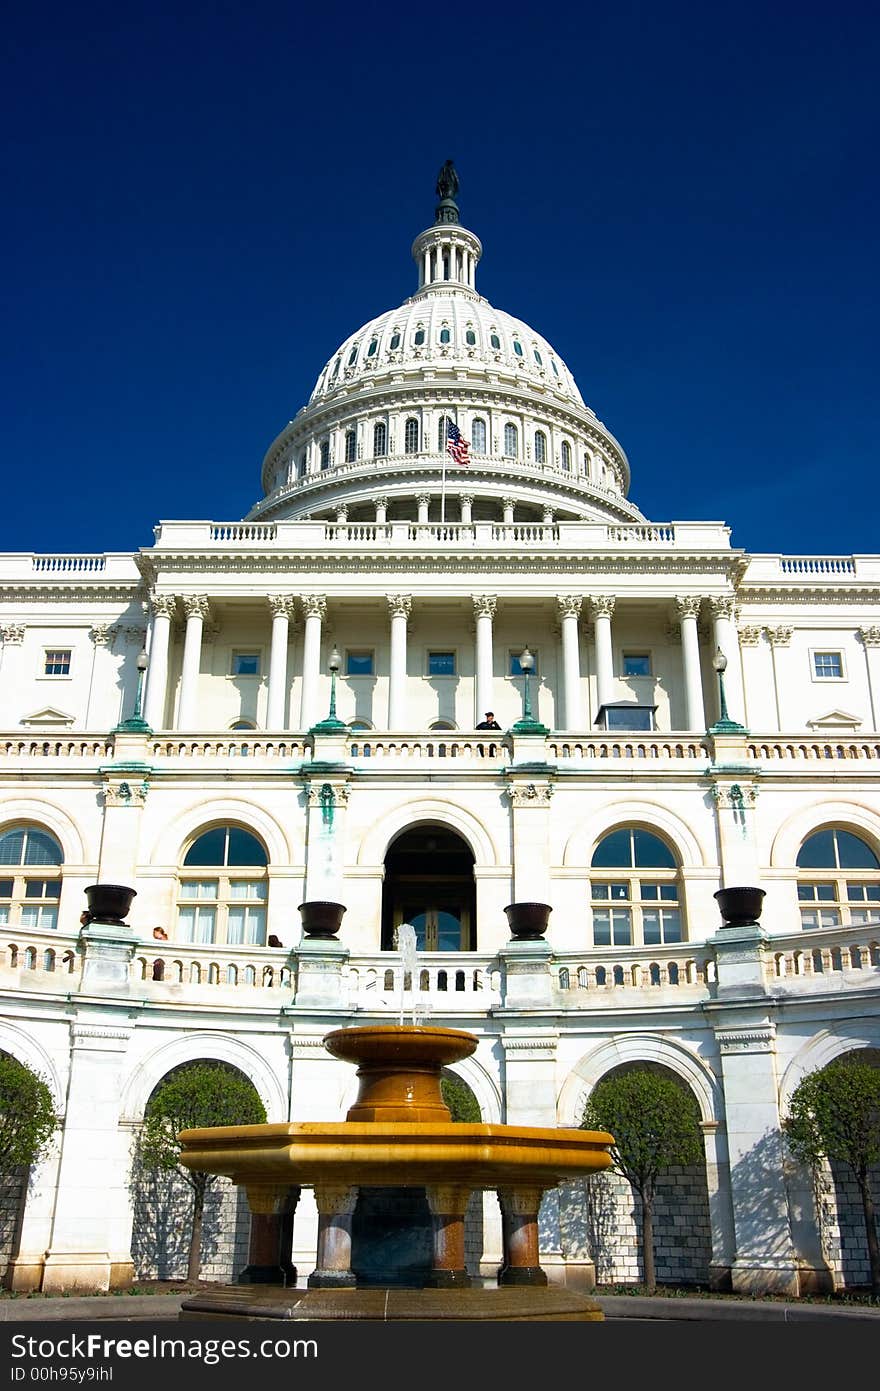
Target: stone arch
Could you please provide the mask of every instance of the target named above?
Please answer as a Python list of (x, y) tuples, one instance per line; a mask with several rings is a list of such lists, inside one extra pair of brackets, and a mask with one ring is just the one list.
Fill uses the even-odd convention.
[(590, 864), (596, 844), (604, 835), (624, 826), (638, 825), (656, 833), (671, 844), (677, 855), (682, 869), (699, 868), (712, 864), (714, 860), (714, 852), (703, 846), (692, 829), (681, 819), (662, 804), (644, 800), (608, 802), (575, 826), (565, 845), (562, 860), (564, 866), (586, 867)]
[(51, 803), (35, 798), (21, 798), (4, 803), (0, 812), (0, 832), (23, 822), (39, 824), (52, 833), (60, 843), (64, 854), (64, 868), (98, 862), (98, 846), (89, 847), (92, 853), (88, 855), (80, 829), (64, 810)]
[(557, 1106), (557, 1121), (560, 1126), (578, 1127), (583, 1102), (590, 1091), (606, 1073), (624, 1064), (653, 1063), (666, 1067), (688, 1085), (699, 1106), (701, 1123), (723, 1121), (723, 1105), (720, 1083), (703, 1061), (690, 1049), (674, 1040), (649, 1033), (634, 1033), (608, 1040), (583, 1056), (569, 1073), (560, 1091)]
[[(293, 849), (288, 836), (281, 824), (261, 806), (244, 798), (226, 798), (221, 800), (206, 800), (192, 805), (180, 813), (169, 823), (162, 827), (153, 845), (145, 850), (144, 860), (151, 865), (179, 865), (184, 845), (202, 829), (220, 823), (235, 823), (251, 830), (262, 839), (266, 847), (270, 865), (294, 863)], [(305, 826), (305, 817), (303, 813), (303, 834)]]
[(473, 853), (476, 867), (494, 867), (503, 862), (491, 834), (482, 821), (456, 803), (438, 798), (424, 798), (413, 802), (402, 803), (388, 812), (376, 822), (361, 843), (357, 859), (359, 865), (382, 865), (390, 845), (399, 834), (420, 824), (431, 823), (443, 825), (456, 832), (467, 844)]
[(787, 1114), (792, 1095), (799, 1084), (807, 1075), (824, 1067), (840, 1056), (863, 1049), (880, 1050), (880, 1020), (863, 1019), (856, 1020), (841, 1020), (833, 1030), (825, 1028), (804, 1044), (787, 1065), (779, 1085), (779, 1107), (783, 1117)]
[(62, 1116), (65, 1105), (65, 1090), (53, 1059), (37, 1040), (13, 1024), (6, 1021), (0, 1021), (0, 1051), (9, 1055), (43, 1077), (50, 1090), (56, 1115)]
[(286, 1088), (256, 1048), (240, 1039), (217, 1033), (193, 1033), (159, 1045), (136, 1066), (123, 1089), (121, 1115), (123, 1122), (136, 1123), (142, 1119), (147, 1102), (155, 1088), (168, 1073), (183, 1064), (197, 1061), (222, 1062), (236, 1068), (252, 1082), (264, 1105), (270, 1123), (285, 1122), (288, 1117), (288, 1100)]
[(777, 830), (771, 844), (770, 866), (794, 871), (798, 853), (804, 841), (814, 832), (829, 826), (841, 826), (869, 840), (876, 853), (880, 854), (880, 815), (873, 809), (856, 802), (818, 800), (792, 813)]

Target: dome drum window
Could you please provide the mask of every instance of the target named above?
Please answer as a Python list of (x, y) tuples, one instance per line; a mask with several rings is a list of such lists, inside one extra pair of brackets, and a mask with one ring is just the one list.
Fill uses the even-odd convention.
[(356, 461), (357, 454), (356, 435), (356, 431), (352, 429), (346, 432), (345, 439), (345, 447), (344, 454), (345, 462), (349, 463)]
[(501, 351), (501, 341), (497, 332), (492, 332), (490, 336), (490, 343), (493, 350), (497, 351)]
[(60, 896), (63, 853), (59, 844), (48, 832), (32, 825), (8, 830), (0, 836), (0, 924), (12, 924), (47, 930), (56, 930)]
[(522, 344), (520, 343), (518, 339), (513, 339), (513, 349), (516, 356), (520, 358), (524, 356)]
[(474, 347), (476, 344), (476, 335), (474, 330), (469, 327), (466, 331), (465, 339), (467, 347)]
[(395, 329), (392, 335), (389, 346), (391, 351), (399, 350), (401, 339), (400, 331)]
[(419, 423), (417, 419), (413, 418), (408, 418), (405, 425), (404, 442), (404, 449), (406, 454), (416, 454), (419, 450)]
[(485, 455), (487, 446), (487, 435), (486, 422), (478, 417), (472, 422), (471, 431), (471, 450), (473, 454)]
[(535, 436), (534, 445), (535, 459), (537, 463), (545, 464), (547, 457), (547, 437), (543, 431), (536, 431)]
[(263, 946), (266, 942), (267, 858), (264, 848), (254, 835), (239, 826), (220, 826), (203, 833), (186, 854), (180, 876), (178, 900), (177, 939), (184, 942)]
[(444, 326), (440, 331), (439, 338), (440, 345), (448, 345), (451, 340), (451, 333), (449, 328)]
[(563, 441), (561, 445), (561, 466), (563, 471), (571, 472), (572, 460), (571, 447), (568, 441)]
[(880, 921), (880, 861), (872, 848), (861, 838), (841, 828), (828, 828), (811, 835), (803, 844), (797, 858), (798, 880), (797, 888), (802, 928), (807, 930)]
[(378, 340), (375, 336), (369, 343), (367, 354), (367, 358), (371, 358), (375, 356), (378, 348)]
[(374, 427), (373, 434), (373, 451), (374, 457), (381, 457), (386, 455), (387, 451), (387, 428), (384, 422), (377, 422)]
[(504, 455), (508, 457), (517, 457), (518, 453), (518, 431), (516, 425), (509, 423), (504, 426)]
[(417, 348), (425, 344), (425, 331), (424, 327), (420, 326), (416, 329), (413, 339), (413, 343)]
[(355, 344), (351, 349), (348, 360), (348, 366), (350, 367), (354, 365), (357, 359), (359, 345)]

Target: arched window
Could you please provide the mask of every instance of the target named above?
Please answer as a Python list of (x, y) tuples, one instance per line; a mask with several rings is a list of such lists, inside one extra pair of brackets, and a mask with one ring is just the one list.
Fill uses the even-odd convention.
[(591, 871), (591, 887), (594, 946), (651, 945), (681, 941), (683, 937), (682, 920), (679, 898), (679, 875), (677, 862), (671, 850), (659, 837), (643, 829), (627, 827), (613, 831), (599, 842), (593, 855)]
[(551, 358), (551, 367), (554, 374), (557, 378), (559, 375), (557, 365), (555, 359)]
[(477, 418), (472, 422), (471, 429), (471, 453), (483, 455), (486, 453), (487, 436), (486, 423), (483, 419)]
[(356, 459), (356, 431), (350, 428), (345, 435), (345, 448), (344, 452), (345, 462), (354, 462)]
[(307, 455), (305, 451), (302, 451), (298, 464), (298, 477), (302, 478), (306, 475), (307, 461)]
[(0, 923), (53, 930), (57, 927), (58, 905), (60, 896), (63, 853), (56, 839), (49, 833), (35, 826), (26, 825), (5, 831), (0, 837)]
[(448, 438), (448, 425), (450, 422), (450, 418), (446, 416), (441, 416), (438, 422), (437, 446), (438, 452), (443, 453), (446, 449)]
[(415, 346), (422, 346), (425, 341), (425, 327), (419, 326), (416, 330), (414, 335), (413, 342)]
[(475, 332), (471, 327), (466, 330), (465, 340), (467, 346), (472, 347), (476, 345), (476, 336)]
[(545, 432), (538, 430), (535, 434), (535, 462), (542, 463), (546, 462), (547, 452), (547, 438)]
[(571, 447), (568, 441), (563, 441), (561, 445), (561, 466), (564, 471), (571, 472)]
[(439, 336), (439, 341), (441, 345), (447, 345), (450, 343), (451, 337), (450, 329), (445, 326), (441, 330)]
[(518, 453), (518, 434), (517, 427), (511, 423), (507, 423), (504, 428), (504, 452), (505, 456), (516, 457)]
[(330, 449), (329, 440), (325, 439), (320, 442), (320, 466), (321, 470), (327, 470), (330, 465)]
[(513, 348), (516, 355), (521, 358), (523, 357), (523, 349), (521, 344), (518, 339), (513, 339)]
[(539, 367), (543, 367), (543, 363), (541, 355), (538, 349), (534, 347), (533, 354), (535, 362)]
[(501, 343), (500, 338), (497, 332), (492, 332), (490, 336), (490, 343), (493, 350), (500, 351), (501, 347)]
[(266, 940), (267, 856), (263, 844), (250, 832), (233, 824), (213, 827), (198, 837), (186, 853), (181, 870), (178, 900), (177, 939), (190, 942), (264, 945)]
[(373, 436), (373, 453), (375, 457), (380, 457), (386, 455), (387, 451), (387, 428), (385, 422), (377, 422), (374, 427)]
[(359, 345), (355, 344), (351, 349), (348, 360), (348, 366), (353, 366), (357, 358)]
[(339, 371), (341, 360), (340, 358), (337, 358), (334, 364), (331, 376), (331, 381), (336, 379)]
[(374, 336), (370, 342), (368, 347), (367, 356), (369, 358), (375, 356), (378, 346), (378, 339)]
[(390, 340), (389, 348), (392, 352), (399, 348), (401, 339), (400, 330), (395, 329)]
[(797, 857), (798, 885), (802, 927), (806, 929), (830, 927), (842, 924), (856, 924), (880, 918), (880, 861), (871, 846), (859, 836), (841, 828), (826, 828), (811, 835), (803, 844)]
[(414, 454), (418, 452), (419, 446), (419, 421), (413, 417), (406, 420), (405, 429), (405, 454)]

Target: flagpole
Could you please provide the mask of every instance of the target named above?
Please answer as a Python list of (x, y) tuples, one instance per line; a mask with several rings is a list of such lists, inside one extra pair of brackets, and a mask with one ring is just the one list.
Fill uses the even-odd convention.
[(441, 481), (441, 511), (440, 520), (441, 526), (445, 524), (445, 501), (446, 479), (446, 459), (448, 455), (448, 432), (447, 437), (444, 442)]

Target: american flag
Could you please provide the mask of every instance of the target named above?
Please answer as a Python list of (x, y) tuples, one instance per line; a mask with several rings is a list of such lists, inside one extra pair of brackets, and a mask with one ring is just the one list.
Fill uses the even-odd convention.
[(469, 466), (469, 442), (461, 434), (457, 426), (451, 420), (447, 420), (447, 451), (455, 462), (465, 467)]

